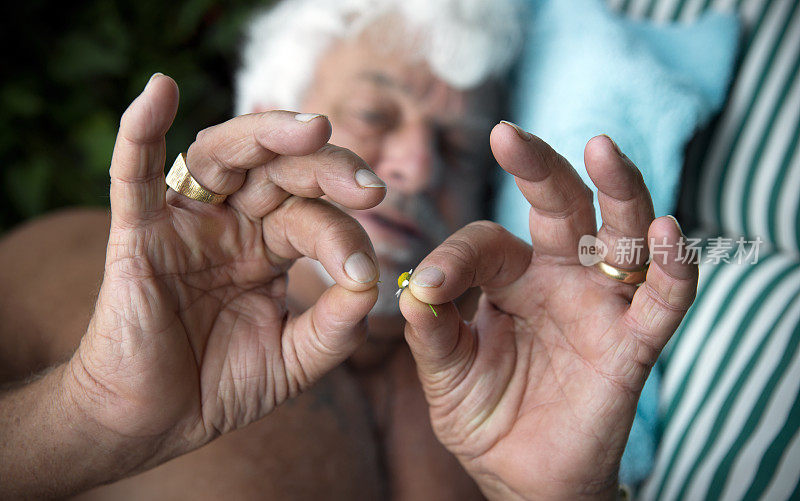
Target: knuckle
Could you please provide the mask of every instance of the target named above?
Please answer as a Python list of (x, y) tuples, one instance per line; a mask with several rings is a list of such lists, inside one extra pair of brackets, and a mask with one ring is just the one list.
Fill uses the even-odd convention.
[(571, 170), (572, 167), (568, 160), (560, 154), (553, 148), (545, 143), (543, 154), (543, 159), (547, 165), (557, 169)]
[(696, 296), (696, 287), (687, 287), (683, 281), (676, 281), (669, 284), (665, 294), (665, 300), (669, 305), (678, 310), (684, 312), (688, 310), (693, 303)]
[(477, 259), (477, 251), (470, 241), (456, 236), (444, 242), (440, 248), (440, 252), (449, 258), (448, 261), (457, 263), (460, 266), (467, 266), (472, 263)]
[(469, 231), (473, 231), (481, 234), (485, 234), (491, 237), (502, 237), (507, 231), (503, 226), (496, 222), (485, 220), (470, 222), (465, 228)]
[(345, 238), (349, 238), (355, 235), (360, 236), (365, 232), (358, 222), (353, 218), (328, 202), (323, 200), (294, 197), (289, 197), (295, 200), (289, 204), (290, 213), (288, 215), (289, 220), (302, 220), (313, 221), (315, 225), (313, 234), (318, 235), (322, 240), (333, 241), (339, 241)]
[(506, 239), (508, 232), (503, 226), (495, 222), (486, 220), (471, 222), (442, 244), (442, 251), (446, 252), (451, 258), (462, 264), (474, 263), (478, 260), (480, 253), (481, 242), (500, 242)]
[(331, 211), (326, 211), (326, 213), (319, 218), (319, 224), (324, 232), (332, 236), (335, 236), (342, 233), (348, 233), (354, 231), (358, 225), (350, 217), (343, 213)]
[(623, 155), (623, 163), (629, 170), (634, 179), (643, 181), (643, 177), (640, 171), (636, 165), (627, 155)]
[(488, 244), (500, 244), (509, 241), (510, 234), (507, 229), (498, 223), (486, 220), (471, 222), (463, 229), (463, 236), (465, 243), (471, 247), (473, 255), (477, 256), (481, 248)]
[(194, 149), (194, 153), (202, 153), (211, 158), (216, 163), (227, 164), (218, 155), (220, 149), (216, 147), (220, 141), (219, 135), (218, 133), (220, 125), (216, 125), (202, 130), (197, 133), (194, 143), (190, 144), (190, 149)]
[(146, 142), (152, 134), (147, 122), (143, 122), (140, 117), (135, 116), (137, 113), (131, 105), (121, 116), (119, 126), (119, 132), (121, 137), (130, 143), (138, 144)]
[(196, 135), (194, 144), (205, 146), (211, 139), (213, 135), (213, 130), (217, 126), (211, 126), (213, 127), (206, 128), (199, 131)]
[(325, 143), (317, 152), (321, 163), (335, 163), (342, 154), (343, 148), (329, 143)]
[(199, 158), (205, 156), (207, 151), (209, 151), (208, 145), (210, 141), (211, 132), (207, 129), (203, 129), (197, 133), (194, 141), (189, 146), (186, 151), (187, 157), (193, 159)]
[(353, 151), (345, 148), (327, 143), (318, 151), (320, 154), (320, 165), (328, 172), (336, 171), (338, 166), (345, 166), (354, 171), (361, 166), (362, 160)]
[(255, 130), (281, 132), (285, 130), (283, 127), (276, 127), (276, 125), (282, 124), (285, 118), (296, 115), (299, 112), (280, 109), (272, 109), (251, 114), (245, 116), (247, 120), (255, 119)]
[(124, 130), (128, 128), (132, 119), (131, 116), (132, 112), (131, 107), (128, 107), (123, 113), (120, 119), (119, 124), (119, 128)]
[(336, 241), (347, 239), (354, 237), (361, 237), (363, 233), (363, 229), (353, 218), (335, 208), (338, 213), (332, 213), (322, 221), (320, 223), (324, 232), (328, 235), (329, 239)]

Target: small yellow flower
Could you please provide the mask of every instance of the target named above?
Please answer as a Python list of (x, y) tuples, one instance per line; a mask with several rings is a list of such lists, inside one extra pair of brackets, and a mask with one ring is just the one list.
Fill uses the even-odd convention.
[[(395, 296), (399, 298), (403, 290), (408, 287), (410, 279), (411, 274), (413, 273), (413, 268), (408, 271), (403, 273), (398, 277), (397, 281), (399, 289), (397, 291)], [(434, 315), (434, 316), (438, 318), (438, 315), (433, 306), (429, 304), (429, 308), (430, 308)]]
[(399, 276), (397, 281), (399, 289), (396, 293), (396, 297), (399, 297), (402, 292), (402, 290), (409, 286), (409, 282), (410, 276), (413, 272), (413, 269), (411, 269), (407, 272), (404, 272)]

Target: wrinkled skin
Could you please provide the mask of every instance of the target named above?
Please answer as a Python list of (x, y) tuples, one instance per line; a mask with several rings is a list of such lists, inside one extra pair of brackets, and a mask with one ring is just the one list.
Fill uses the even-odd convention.
[[(607, 137), (597, 136), (586, 145), (586, 166), (597, 187), (604, 224), (597, 235), (613, 250), (621, 238), (646, 237), (670, 245), (667, 257), (653, 259), (644, 284), (638, 287), (617, 282), (578, 262), (578, 238), (596, 232), (592, 195), (569, 164), (539, 139), (502, 123), (494, 128), (491, 139), (493, 151), (501, 167), (517, 177), (518, 186), (531, 204), (530, 225), (533, 246), (528, 246), (494, 223), (480, 222), (466, 226), (426, 257), (416, 270), (408, 292), (402, 295), (401, 308), (407, 320), (406, 337), (414, 355), (429, 405), (433, 427), (440, 441), (453, 453), (491, 499), (546, 499), (615, 498), (619, 465), (635, 413), (638, 397), (651, 367), (693, 300), (697, 281), (697, 266), (676, 260), (681, 230), (671, 217), (653, 218), (652, 202), (638, 170)], [(473, 285), (483, 289), (478, 309), (471, 321), (465, 322), (451, 301)], [(635, 269), (645, 263), (646, 251), (638, 262), (627, 263), (623, 255), (610, 252), (605, 260), (619, 268)], [(438, 318), (431, 316), (426, 303), (438, 304)], [(425, 269), (437, 269), (442, 275), (435, 282)]]
[[(170, 191), (165, 199), (163, 189), (164, 136), (177, 108), (177, 87), (170, 78), (158, 74), (123, 116), (111, 169), (112, 219), (104, 278), (92, 322), (69, 366), (75, 398), (103, 428), (118, 436), (154, 438), (167, 444), (155, 458), (144, 458), (145, 465), (191, 450), (223, 433), (243, 426), (267, 414), (283, 401), (299, 393), (345, 359), (366, 335), (365, 316), (375, 302), (377, 273), (374, 252), (364, 231), (353, 219), (317, 197), (325, 193), (342, 205), (361, 209), (379, 203), (386, 188), (364, 188), (355, 183), (354, 170), (368, 167), (349, 151), (325, 145), (331, 128), (324, 116), (302, 122), (286, 111), (242, 116), (200, 134), (187, 153), (194, 175), (205, 186), (221, 194), (237, 193), (219, 207), (194, 201)], [(286, 270), (300, 254), (320, 259), (337, 282), (304, 314), (294, 317), (286, 311)], [(355, 281), (346, 273), (344, 261), (354, 253), (362, 254), (362, 277)]]

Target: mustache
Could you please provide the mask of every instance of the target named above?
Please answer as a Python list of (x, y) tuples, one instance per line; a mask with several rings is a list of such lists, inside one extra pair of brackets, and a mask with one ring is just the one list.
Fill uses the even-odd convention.
[(403, 217), (415, 223), (422, 234), (432, 246), (436, 246), (447, 238), (452, 231), (441, 216), (441, 212), (430, 197), (423, 195), (408, 196), (401, 193), (389, 191), (379, 206), (388, 206), (400, 213)]

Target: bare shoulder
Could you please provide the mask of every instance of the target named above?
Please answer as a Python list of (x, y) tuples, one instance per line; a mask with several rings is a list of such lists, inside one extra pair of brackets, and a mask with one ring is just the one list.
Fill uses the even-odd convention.
[(5, 234), (0, 241), (0, 368), (0, 380), (8, 381), (22, 377), (67, 357), (77, 345), (88, 323), (102, 277), (110, 219), (107, 211), (100, 209), (66, 209), (29, 221)]

